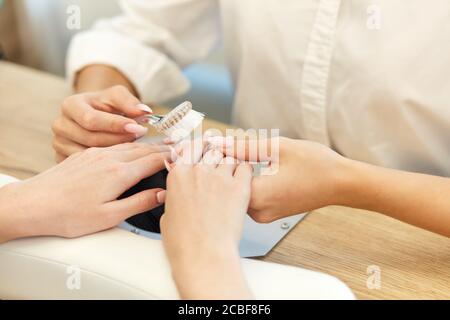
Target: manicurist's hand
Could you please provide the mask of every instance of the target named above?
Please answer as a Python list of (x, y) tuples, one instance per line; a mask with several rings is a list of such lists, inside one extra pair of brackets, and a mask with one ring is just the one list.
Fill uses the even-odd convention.
[(82, 151), (90, 147), (106, 147), (127, 142), (132, 142), (146, 134), (147, 129), (139, 124), (133, 119), (152, 112), (150, 108), (139, 101), (125, 86), (117, 85), (104, 90), (76, 94), (65, 99), (61, 106), (61, 114), (54, 122), (52, 127), (54, 135), (53, 146), (56, 152), (56, 160), (59, 162), (74, 153)]
[(250, 298), (251, 294), (247, 286), (241, 269), (238, 251), (238, 246), (249, 201), (252, 170), (248, 164), (238, 164), (235, 159), (228, 158), (224, 159), (222, 152), (211, 150), (205, 153), (199, 164), (190, 164), (182, 158), (189, 156), (185, 153), (170, 171), (167, 182), (166, 205), (166, 210), (161, 222), (161, 231), (164, 244), (172, 269), (174, 278), (182, 298), (189, 299), (231, 299)]
[(28, 180), (8, 185), (0, 190), (0, 239), (10, 240), (15, 238), (46, 235), (67, 237), (72, 238), (96, 232), (114, 227), (129, 217), (151, 209), (162, 204), (157, 195), (162, 189), (147, 190), (122, 200), (116, 200), (120, 195), (141, 180), (163, 169), (165, 160), (171, 157), (166, 146), (146, 145), (131, 143), (101, 149), (93, 148), (73, 155), (63, 162), (49, 170)]
[[(253, 179), (251, 200), (249, 212), (254, 219), (260, 222), (270, 222), (286, 216), (309, 211), (331, 205), (340, 205), (378, 212), (413, 225), (450, 237), (450, 179), (446, 178), (383, 168), (345, 158), (318, 143), (282, 138), (269, 140), (238, 142), (232, 138), (210, 137), (210, 143), (221, 148), (223, 153), (241, 159), (272, 162), (270, 168), (274, 168), (271, 175), (263, 175)], [(261, 160), (261, 154), (266, 155)]]
[(266, 223), (271, 222), (287, 216), (305, 212), (340, 202), (341, 193), (345, 190), (341, 187), (345, 178), (345, 159), (330, 149), (316, 143), (285, 138), (276, 138), (269, 140), (249, 140), (243, 142), (230, 138), (214, 137), (210, 139), (212, 144), (223, 149), (223, 152), (229, 156), (252, 161), (271, 161), (270, 167), (265, 172), (271, 173), (253, 178), (251, 199), (249, 213), (255, 221)]

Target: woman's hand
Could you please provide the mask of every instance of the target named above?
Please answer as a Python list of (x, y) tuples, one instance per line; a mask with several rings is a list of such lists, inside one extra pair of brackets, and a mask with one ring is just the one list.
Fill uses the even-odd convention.
[[(245, 283), (240, 264), (238, 252), (238, 245), (242, 234), (243, 224), (250, 197), (250, 187), (252, 176), (252, 168), (247, 164), (238, 164), (236, 160), (231, 158), (223, 159), (223, 152), (211, 150), (206, 152), (199, 164), (193, 165), (179, 157), (175, 167), (170, 171), (167, 182), (166, 205), (166, 210), (161, 222), (161, 232), (166, 251), (172, 267), (173, 274), (182, 298), (189, 299), (223, 299), (250, 298), (251, 294)], [(182, 157), (191, 157), (186, 153)]]
[(128, 142), (132, 142), (146, 134), (147, 129), (139, 124), (133, 119), (153, 112), (148, 106), (144, 105), (124, 86), (118, 85), (102, 91), (77, 94), (69, 97), (64, 100), (61, 107), (61, 114), (54, 122), (52, 127), (54, 134), (53, 146), (56, 152), (56, 158), (58, 162), (63, 160), (70, 155), (84, 150), (90, 147), (105, 147)]
[[(283, 138), (279, 138), (279, 149), (271, 150), (270, 146), (278, 146), (273, 140), (256, 141), (239, 144), (232, 138), (213, 137), (209, 142), (222, 150), (225, 154), (241, 159), (272, 161), (272, 166), (276, 169), (273, 175), (263, 175), (253, 179), (250, 207), (250, 214), (258, 222), (270, 222), (286, 216), (309, 211), (330, 205), (340, 205), (378, 212), (413, 225), (450, 237), (450, 203), (449, 199), (450, 189), (450, 179), (446, 178), (382, 168), (342, 157), (328, 148), (317, 143)], [(265, 159), (258, 159), (263, 150), (269, 150)], [(272, 155), (273, 151), (279, 151), (277, 158)]]
[[(333, 204), (340, 204), (345, 190), (344, 185), (346, 169), (346, 159), (326, 147), (316, 143), (285, 138), (275, 138), (271, 140), (247, 140), (244, 144), (231, 138), (213, 137), (209, 141), (217, 147), (222, 148), (224, 153), (229, 156), (252, 161), (271, 161), (270, 175), (263, 175), (253, 178), (251, 199), (249, 213), (256, 222), (268, 223), (284, 217), (309, 211)], [(260, 152), (268, 150), (265, 155)]]
[(167, 146), (134, 144), (124, 144), (102, 149), (93, 148), (73, 155), (63, 162), (49, 170), (30, 179), (9, 185), (0, 190), (0, 236), (5, 240), (23, 237), (51, 235), (71, 238), (89, 234), (114, 227), (129, 217), (151, 209), (161, 204), (157, 196), (161, 189), (147, 190), (122, 200), (116, 200), (121, 194), (143, 179), (163, 169), (165, 160), (170, 159), (170, 153)]

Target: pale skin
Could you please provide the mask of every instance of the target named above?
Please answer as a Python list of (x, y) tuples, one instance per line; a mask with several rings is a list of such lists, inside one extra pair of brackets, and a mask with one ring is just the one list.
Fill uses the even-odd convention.
[(82, 236), (115, 227), (127, 218), (159, 206), (163, 203), (163, 197), (159, 196), (163, 189), (157, 189), (147, 190), (125, 199), (117, 200), (120, 195), (141, 180), (163, 169), (165, 160), (170, 159), (170, 152), (166, 146), (153, 146), (129, 143), (106, 148), (92, 148), (86, 151), (71, 155), (68, 159), (56, 166), (30, 179), (8, 185), (0, 189), (0, 243), (24, 237), (41, 236), (57, 236), (71, 238)]
[[(413, 225), (450, 237), (450, 179), (446, 178), (382, 168), (345, 158), (326, 147), (313, 142), (279, 138), (279, 171), (274, 175), (257, 177), (253, 180), (250, 213), (255, 220), (266, 223), (301, 212), (305, 212), (331, 205), (340, 205), (378, 212)], [(249, 153), (249, 144), (243, 144), (243, 150), (237, 150), (237, 144), (233, 140), (217, 137), (212, 139), (212, 143), (221, 148), (229, 156), (236, 156), (244, 160), (254, 160)], [(270, 150), (271, 140), (253, 142)]]
[[(319, 144), (312, 142), (280, 138), (278, 142), (279, 148), (279, 161), (270, 165), (279, 167), (275, 174), (256, 177), (230, 189), (230, 184), (219, 174), (221, 170), (215, 170), (202, 164), (191, 166), (180, 163), (181, 157), (170, 172), (166, 202), (166, 214), (162, 221), (163, 240), (172, 268), (174, 278), (182, 298), (189, 299), (207, 299), (252, 298), (238, 261), (237, 243), (242, 229), (243, 216), (246, 211), (242, 204), (248, 201), (246, 191), (251, 190), (248, 213), (258, 222), (267, 223), (292, 215), (332, 205), (341, 205), (375, 211), (446, 236), (450, 236), (450, 179), (386, 169), (347, 159)], [(209, 139), (210, 145), (218, 149), (206, 153), (202, 161), (216, 157), (215, 163), (225, 156), (221, 163), (231, 163), (238, 158), (249, 161), (270, 161), (274, 155), (271, 149), (272, 140), (254, 141), (240, 144), (229, 138), (214, 137)], [(259, 148), (269, 151), (266, 158), (260, 157)], [(249, 147), (254, 142), (255, 148)]]
[[(233, 189), (239, 185), (242, 189), (249, 188), (248, 169), (240, 167), (231, 175), (232, 166), (216, 168), (211, 167), (207, 170), (183, 164), (170, 174), (168, 184), (168, 207), (162, 222), (162, 231), (167, 252), (172, 265), (174, 277), (182, 297), (187, 299), (206, 298), (247, 298), (252, 296), (245, 284), (237, 251), (237, 244), (243, 220), (248, 204), (249, 192), (238, 194)], [(77, 95), (66, 98), (61, 107), (61, 114), (53, 123), (54, 140), (53, 145), (56, 152), (56, 161), (62, 161), (75, 152), (79, 152), (91, 147), (105, 147), (125, 142), (133, 141), (144, 135), (147, 130), (143, 127), (139, 128), (133, 119), (152, 111), (143, 107), (132, 84), (117, 70), (111, 67), (102, 65), (91, 65), (80, 71), (77, 76), (74, 87)], [(203, 183), (211, 172), (216, 177), (214, 185), (228, 194), (231, 200), (229, 210), (224, 211), (221, 198), (211, 197)], [(202, 198), (192, 201), (189, 212), (198, 221), (197, 213), (204, 212), (209, 214), (200, 216), (204, 221), (202, 228), (196, 227), (194, 221), (183, 216), (184, 209), (178, 206), (183, 203), (187, 193), (204, 194)], [(209, 233), (202, 233), (208, 224), (212, 230), (220, 231), (223, 236), (219, 247), (223, 247), (223, 251), (219, 251), (216, 246), (207, 246)], [(226, 229), (216, 224), (218, 212), (231, 219)], [(217, 290), (205, 295), (201, 283), (207, 283), (217, 282)], [(190, 248), (189, 253), (179, 255), (180, 245)], [(181, 192), (184, 199), (174, 202), (174, 192)], [(199, 240), (205, 234), (202, 246), (193, 241), (195, 234)], [(200, 271), (205, 276), (198, 280), (193, 270)], [(192, 176), (198, 178), (198, 183), (191, 186)], [(127, 132), (126, 126), (132, 124), (133, 132)], [(185, 269), (185, 264), (192, 265), (189, 269)], [(201, 199), (208, 199), (202, 206)], [(179, 239), (185, 239), (184, 245)]]
[[(106, 148), (93, 148), (74, 154), (53, 168), (28, 180), (8, 185), (0, 189), (0, 243), (20, 238), (36, 236), (54, 236), (73, 238), (112, 228), (128, 218), (166, 203), (166, 212), (161, 222), (161, 226), (164, 243), (181, 297), (187, 299), (250, 299), (252, 295), (246, 283), (240, 263), (238, 245), (242, 233), (244, 218), (249, 204), (252, 169), (247, 163), (240, 164), (232, 158), (225, 158), (222, 152), (216, 150), (195, 154), (181, 150), (181, 155), (169, 174), (166, 191), (158, 188), (147, 190), (121, 200), (116, 200), (121, 194), (144, 178), (159, 171), (173, 159), (171, 150), (168, 146), (128, 143)], [(204, 288), (212, 283), (216, 286), (205, 292)]]
[(56, 160), (60, 162), (75, 152), (79, 152), (91, 147), (106, 147), (127, 142), (132, 142), (146, 134), (147, 128), (140, 125), (133, 119), (152, 112), (151, 108), (140, 101), (132, 84), (118, 71), (112, 67), (100, 65), (94, 65), (87, 67), (78, 73), (74, 87), (76, 94), (67, 98), (62, 102), (60, 115), (54, 122), (52, 127), (54, 134), (53, 146), (56, 152)]
[(250, 198), (250, 186), (252, 178), (252, 169), (249, 165), (244, 163), (240, 164), (232, 158), (224, 158), (223, 153), (216, 150), (211, 150), (206, 152), (199, 164), (191, 164), (181, 158), (170, 172), (167, 181), (166, 210), (161, 222), (161, 230), (163, 241), (172, 269), (173, 276), (182, 299), (251, 299), (252, 295), (246, 283), (240, 263), (238, 251), (238, 245), (242, 234), (244, 219)]
[[(254, 178), (251, 184), (250, 215), (259, 222), (270, 222), (280, 218), (330, 205), (342, 205), (375, 211), (446, 236), (450, 236), (450, 179), (386, 169), (347, 159), (327, 148), (315, 143), (281, 138), (280, 145), (279, 172), (275, 175)], [(205, 202), (205, 190), (200, 181), (207, 180), (211, 184), (212, 179), (204, 179), (208, 172), (195, 166), (173, 170), (169, 176), (167, 198), (168, 213), (162, 222), (162, 232), (166, 249), (181, 296), (188, 299), (205, 298), (228, 298), (233, 291), (233, 297), (251, 297), (239, 267), (236, 249), (236, 231), (241, 227), (234, 223), (236, 230), (221, 229), (225, 219), (236, 221), (236, 214), (223, 212), (223, 200), (210, 192)], [(87, 67), (78, 74), (75, 89), (84, 98), (91, 92), (96, 92), (109, 100), (111, 110), (103, 109), (90, 128), (82, 120), (75, 120), (70, 112), (63, 113), (54, 126), (57, 159), (61, 160), (71, 154), (73, 150), (82, 150), (92, 145), (92, 137), (111, 125), (113, 119), (106, 114), (113, 110), (118, 122), (123, 121), (122, 126), (117, 126), (117, 144), (124, 139), (133, 140), (137, 137), (123, 132), (123, 126), (144, 111), (124, 112), (123, 106), (133, 107), (139, 103), (134, 87), (121, 73), (112, 67), (98, 65)], [(227, 155), (249, 160), (245, 149), (237, 153), (227, 145), (226, 140), (218, 138), (213, 142)], [(228, 236), (228, 240), (220, 240), (222, 249), (219, 253), (215, 247), (204, 246), (212, 238), (216, 241), (217, 235)], [(64, 118), (71, 120), (85, 130), (81, 135), (79, 130), (63, 130)], [(194, 203), (192, 193), (186, 192), (187, 188), (182, 186), (189, 186), (198, 193), (203, 192), (202, 202)], [(201, 284), (205, 283), (217, 283), (214, 292), (205, 293)], [(211, 214), (212, 210), (203, 209), (204, 202), (220, 213), (221, 220)], [(76, 108), (80, 100), (65, 101), (66, 109)], [(231, 270), (232, 277), (230, 284), (223, 278), (224, 269)], [(176, 204), (192, 201), (192, 207), (179, 209)], [(220, 188), (226, 190), (226, 183), (216, 176), (217, 184), (224, 183)], [(113, 145), (115, 140), (101, 141), (102, 145)], [(230, 192), (229, 197), (236, 196), (237, 203), (242, 203), (242, 199)], [(207, 230), (217, 230), (219, 234), (211, 235)], [(188, 247), (189, 254), (179, 254)], [(171, 194), (178, 193), (176, 203)], [(235, 208), (237, 215), (242, 214), (242, 210)], [(113, 94), (117, 99), (111, 105)], [(91, 103), (92, 109), (97, 109), (95, 103)], [(89, 107), (82, 111), (89, 114)], [(198, 217), (198, 212), (206, 213)], [(116, 114), (124, 113), (125, 117)], [(199, 223), (203, 218), (205, 223)], [(132, 102), (125, 104), (125, 100)]]
[[(254, 179), (250, 213), (259, 221), (271, 221), (284, 216), (314, 209), (333, 204), (343, 205), (376, 211), (441, 234), (450, 236), (449, 209), (449, 179), (385, 169), (342, 158), (332, 151), (319, 146), (305, 142), (284, 139), (283, 163), (280, 173), (272, 179)], [(92, 130), (86, 129), (87, 125), (81, 121), (73, 120), (74, 116), (62, 114), (54, 124), (55, 137), (55, 149), (59, 160), (63, 159), (74, 152), (82, 150), (94, 144), (106, 146), (137, 138), (134, 134), (123, 133), (123, 127), (134, 120), (114, 114), (114, 119), (107, 110), (101, 110), (94, 119), (91, 128), (102, 128), (115, 127), (118, 132), (114, 138), (104, 140), (102, 129)], [(91, 65), (79, 72), (74, 89), (84, 97), (92, 92), (103, 92), (115, 112), (131, 110), (130, 116), (138, 116), (146, 112), (132, 107), (140, 103), (133, 85), (124, 75), (112, 67), (101, 65)], [(279, 184), (279, 188), (271, 188), (273, 194), (262, 198), (263, 192), (258, 192), (274, 182)], [(67, 109), (79, 109), (80, 103), (76, 98), (65, 103)], [(89, 118), (89, 108), (84, 108), (77, 119)], [(302, 206), (295, 200), (296, 192), (301, 192)], [(298, 161), (304, 164), (306, 170), (298, 170)], [(63, 125), (70, 121), (78, 125), (73, 125), (68, 129)], [(332, 175), (314, 175), (322, 170)], [(310, 161), (310, 159), (319, 160), (324, 158), (328, 161)], [(122, 124), (113, 125), (114, 120)], [(80, 126), (85, 130), (76, 130)], [(294, 201), (277, 201), (289, 199)], [(110, 99), (113, 94), (116, 99)], [(122, 106), (129, 106), (128, 110)], [(300, 182), (308, 181), (309, 184)]]

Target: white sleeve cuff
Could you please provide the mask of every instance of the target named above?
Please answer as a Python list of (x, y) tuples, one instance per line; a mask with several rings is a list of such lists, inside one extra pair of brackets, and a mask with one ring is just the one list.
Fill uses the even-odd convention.
[(9, 184), (19, 181), (19, 180), (13, 177), (5, 175), (0, 173), (0, 188)]
[(80, 33), (73, 37), (67, 56), (67, 75), (71, 84), (73, 84), (75, 75), (86, 66), (94, 64), (110, 65), (122, 72), (132, 83), (138, 92), (143, 102), (151, 102), (160, 103), (176, 97), (185, 93), (189, 90), (190, 86), (189, 82), (178, 66), (165, 55), (150, 47), (147, 47), (132, 39), (110, 31), (103, 31), (95, 30)]

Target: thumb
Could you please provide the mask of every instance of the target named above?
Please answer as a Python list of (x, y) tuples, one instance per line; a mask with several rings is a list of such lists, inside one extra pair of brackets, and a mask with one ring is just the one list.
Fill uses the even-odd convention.
[(120, 85), (118, 86), (114, 86), (105, 90), (100, 93), (102, 101), (114, 108), (117, 111), (124, 114), (128, 117), (133, 118), (139, 117), (143, 115), (150, 114), (153, 112), (149, 106), (145, 105), (136, 97), (125, 87)]
[(273, 153), (277, 152), (279, 147), (279, 138), (265, 139), (259, 139), (239, 138), (230, 136), (226, 137), (219, 136), (215, 136), (207, 139), (207, 140), (211, 146), (221, 149), (226, 156), (233, 157), (240, 160), (254, 162), (258, 162), (271, 161)]
[(163, 189), (157, 188), (143, 191), (126, 198), (119, 200), (114, 201), (109, 203), (110, 207), (108, 210), (111, 210), (117, 217), (121, 221), (125, 220), (135, 215), (148, 211), (157, 207), (163, 204), (165, 198), (158, 194), (165, 191)]

